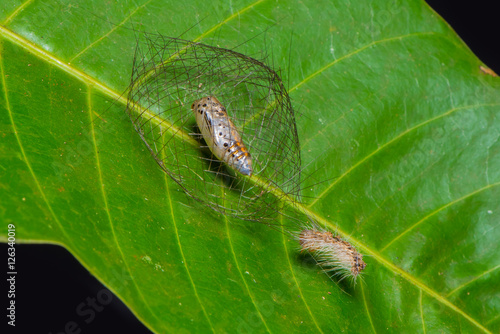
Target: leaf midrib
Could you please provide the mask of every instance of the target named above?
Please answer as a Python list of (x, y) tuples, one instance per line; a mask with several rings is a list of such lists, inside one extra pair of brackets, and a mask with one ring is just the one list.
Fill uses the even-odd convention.
[[(120, 102), (125, 105), (127, 104), (127, 99), (114, 90), (101, 83), (89, 75), (67, 64), (51, 54), (41, 49), (36, 45), (6, 28), (0, 25), (0, 33), (3, 37), (38, 57), (42, 60), (46, 61), (87, 84), (96, 88), (110, 97)], [(434, 298), (447, 306), (468, 320), (477, 327), (487, 333), (491, 333), (475, 320), (438, 293), (421, 282), (400, 268), (391, 263), (380, 254), (357, 240), (350, 238), (358, 247), (368, 253), (380, 263), (393, 272), (400, 275), (412, 284), (418, 287)], [(291, 203), (296, 206), (298, 210), (309, 215), (325, 225), (330, 226), (341, 235), (345, 237), (347, 234), (331, 222), (311, 211), (300, 203)], [(399, 37), (393, 37), (392, 41)], [(312, 77), (308, 75), (307, 79)], [(287, 201), (291, 199), (285, 198)], [(423, 35), (421, 33), (416, 35)]]

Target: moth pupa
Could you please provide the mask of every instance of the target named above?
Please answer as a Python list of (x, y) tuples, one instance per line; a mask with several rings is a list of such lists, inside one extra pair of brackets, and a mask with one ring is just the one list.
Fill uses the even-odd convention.
[(289, 208), (280, 206), (280, 198), (300, 199), (300, 183), (301, 167), (300, 146), (293, 108), (287, 91), (278, 73), (263, 62), (232, 50), (155, 34), (146, 33), (138, 41), (136, 49), (127, 105), (127, 110), (135, 129), (158, 164), (189, 196), (220, 213), (240, 219), (270, 223), (275, 221), (276, 215)]
[(192, 104), (191, 108), (195, 114), (197, 124), (211, 152), (220, 160), (225, 162), (232, 168), (244, 175), (250, 176), (253, 173), (251, 156), (246, 148), (236, 127), (229, 117), (224, 106), (213, 96), (208, 96), (196, 101)]

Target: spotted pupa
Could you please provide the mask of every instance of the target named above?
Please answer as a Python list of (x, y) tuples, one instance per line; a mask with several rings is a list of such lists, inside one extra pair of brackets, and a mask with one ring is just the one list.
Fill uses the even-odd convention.
[(195, 114), (197, 124), (211, 152), (220, 160), (225, 162), (229, 166), (244, 175), (250, 176), (253, 173), (251, 156), (246, 148), (236, 127), (229, 117), (224, 106), (213, 96), (209, 96), (198, 100), (192, 104), (191, 108)]
[(159, 35), (146, 33), (137, 44), (128, 98), (127, 110), (135, 129), (158, 164), (190, 197), (222, 214), (240, 219), (270, 223), (276, 222), (276, 214), (289, 209), (280, 205), (281, 198), (300, 199), (300, 172), (301, 168), (300, 147), (293, 108), (285, 87), (278, 73), (261, 61), (231, 50)]

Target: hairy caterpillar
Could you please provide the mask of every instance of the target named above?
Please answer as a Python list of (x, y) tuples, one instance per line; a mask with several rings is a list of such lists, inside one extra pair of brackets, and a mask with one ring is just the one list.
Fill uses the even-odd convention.
[(195, 114), (197, 124), (211, 152), (219, 159), (227, 163), (228, 165), (244, 175), (251, 175), (253, 171), (251, 157), (240, 136), (235, 126), (229, 117), (224, 106), (213, 96), (209, 96), (193, 102), (191, 108)]
[(317, 262), (323, 269), (326, 273), (333, 272), (333, 275), (340, 276), (340, 280), (346, 278), (350, 278), (355, 285), (357, 278), (367, 265), (363, 260), (363, 256), (348, 242), (332, 234), (332, 232), (320, 229), (305, 229), (300, 232), (297, 238), (301, 246), (301, 250), (310, 252), (315, 258)]

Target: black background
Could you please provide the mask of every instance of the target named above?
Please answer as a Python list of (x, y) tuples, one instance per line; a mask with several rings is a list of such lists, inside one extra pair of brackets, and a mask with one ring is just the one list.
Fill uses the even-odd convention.
[[(151, 333), (148, 329), (142, 325), (117, 297), (113, 297), (111, 303), (104, 306), (102, 312), (96, 312), (94, 320), (87, 324), (84, 317), (79, 316), (76, 311), (79, 304), (87, 302), (87, 298), (95, 298), (105, 288), (62, 247), (49, 245), (21, 245), (16, 245), (17, 276), (16, 283), (16, 327), (14, 331), (9, 325), (7, 333), (64, 333), (66, 324), (70, 321), (77, 322), (82, 333)], [(455, 1), (433, 0), (428, 2), (451, 26), (480, 59), (497, 73), (500, 73), (500, 59), (498, 49), (500, 31), (494, 1), (475, 1), (461, 3)], [(3, 254), (7, 254), (7, 246), (2, 243), (0, 250)], [(6, 322), (5, 315), (2, 315), (2, 324)]]
[(444, 0), (431, 0), (426, 2), (440, 15), (441, 15), (476, 55), (479, 59), (498, 74), (500, 73), (500, 13), (499, 9), (500, 5), (499, 1), (491, 0), (461, 1)]

